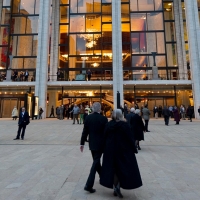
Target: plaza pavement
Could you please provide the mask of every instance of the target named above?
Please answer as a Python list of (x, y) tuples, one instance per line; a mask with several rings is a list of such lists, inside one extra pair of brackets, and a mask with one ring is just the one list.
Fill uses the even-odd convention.
[[(87, 145), (82, 154), (79, 149), (79, 143), (81, 135), (82, 125), (72, 125), (72, 120), (66, 120), (60, 121), (55, 119), (37, 120), (31, 122), (26, 131), (25, 140), (14, 141), (17, 130), (17, 122), (10, 119), (0, 119), (0, 200), (100, 200), (106, 200), (119, 199), (116, 197), (112, 196), (112, 190), (103, 187), (99, 185), (99, 181), (97, 175), (94, 187), (98, 192), (91, 194), (84, 191), (83, 188), (87, 179), (92, 162), (90, 152)], [(149, 133), (145, 133), (145, 141), (140, 144), (142, 149), (137, 156), (138, 163), (143, 181), (143, 187), (135, 190), (121, 190), (125, 200), (200, 200), (200, 122), (195, 120), (191, 123), (187, 120), (181, 121), (179, 126), (175, 125), (174, 121), (170, 121), (170, 126), (165, 126), (163, 120), (150, 120)]]

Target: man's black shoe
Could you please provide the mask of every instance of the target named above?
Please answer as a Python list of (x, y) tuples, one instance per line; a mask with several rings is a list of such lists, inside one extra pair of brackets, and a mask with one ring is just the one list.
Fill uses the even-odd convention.
[(149, 130), (145, 132), (151, 132)]
[(16, 139), (12, 139), (15, 140), (19, 140), (19, 138), (14, 138)]
[(84, 190), (89, 192), (92, 193), (96, 192), (96, 190), (92, 188), (87, 187), (86, 185), (84, 188)]
[(24, 138), (21, 138), (21, 140), (24, 140)]

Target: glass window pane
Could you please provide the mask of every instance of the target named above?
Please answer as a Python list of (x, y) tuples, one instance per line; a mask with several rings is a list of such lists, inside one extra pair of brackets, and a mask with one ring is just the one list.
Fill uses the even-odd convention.
[(92, 15), (86, 15), (86, 32), (101, 32), (101, 17), (100, 15), (96, 15), (90, 14)]
[(122, 4), (121, 7), (121, 21), (130, 21), (129, 16), (130, 16), (129, 11), (129, 4)]
[(85, 32), (85, 16), (83, 15), (71, 15), (70, 18), (70, 32)]
[(21, 0), (20, 4), (20, 8), (18, 9), (20, 9), (20, 13), (26, 14), (26, 15), (30, 14), (34, 14), (34, 12), (35, 0), (28, 0), (28, 3), (27, 0)]
[(1, 23), (2, 25), (6, 24), (10, 24), (10, 8), (3, 8), (2, 11)]
[(164, 14), (165, 20), (174, 20), (174, 11), (173, 13), (174, 8), (173, 7), (173, 3), (164, 3)]
[(13, 56), (36, 56), (37, 54), (37, 44), (38, 40), (37, 37), (31, 36), (13, 36), (11, 41), (11, 45), (12, 53)]
[(176, 41), (175, 32), (175, 26), (174, 22), (166, 22), (165, 25), (166, 41)]
[(24, 63), (23, 61), (25, 60), (22, 58), (13, 58), (12, 63), (12, 69), (23, 69)]
[(69, 4), (69, 0), (60, 0), (60, 4)]
[(11, 0), (3, 0), (3, 6), (10, 6), (11, 4)]
[(162, 0), (156, 0), (155, 3), (155, 10), (162, 10), (163, 6), (162, 5)]
[(131, 16), (131, 31), (145, 31), (146, 29), (146, 13), (132, 13)]
[[(161, 67), (166, 67), (166, 57), (164, 56), (158, 56), (157, 54), (156, 59), (156, 66)], [(150, 67), (154, 66), (153, 65), (153, 56), (149, 56), (149, 59)]]
[(69, 21), (69, 6), (60, 6), (60, 23), (68, 23)]
[(77, 0), (71, 0), (70, 3), (70, 13), (77, 13), (77, 8), (78, 10), (77, 4)]
[(69, 54), (72, 55), (76, 55), (76, 39), (77, 35), (75, 34), (72, 35), (72, 33), (69, 37)]
[(157, 39), (157, 53), (165, 53), (165, 46), (164, 33), (160, 32), (158, 32), (156, 33)]
[(169, 66), (177, 66), (177, 48), (176, 44), (172, 43), (174, 44), (166, 44), (167, 54), (168, 67)]
[(40, 0), (35, 0), (35, 14), (39, 14), (40, 2)]
[(151, 54), (151, 52), (156, 52), (157, 51), (156, 44), (156, 34), (154, 33), (146, 33), (147, 45), (147, 52)]
[(66, 32), (68, 29), (68, 25), (61, 25), (60, 28), (60, 44), (64, 44), (68, 45), (68, 41), (69, 43), (68, 39), (69, 35), (68, 37), (68, 32)]
[(24, 58), (24, 69), (35, 69), (36, 68), (37, 58)]
[(131, 0), (130, 3), (130, 10), (133, 11), (138, 11), (138, 9), (137, 0)]
[(101, 12), (101, 0), (94, 0), (94, 12)]
[(0, 70), (3, 69), (7, 68), (6, 67), (7, 59), (7, 54), (8, 48), (6, 47), (0, 47)]
[(148, 30), (163, 30), (163, 16), (161, 12), (159, 14), (159, 12), (157, 13), (148, 13), (147, 16)]
[[(102, 32), (112, 32), (112, 24), (102, 24)], [(112, 37), (110, 41), (107, 42), (112, 42)]]
[(140, 44), (139, 46), (139, 33), (131, 33), (131, 37), (132, 49), (132, 53), (136, 54), (139, 53), (140, 49), (139, 51)]
[(141, 67), (146, 66), (144, 67), (148, 66), (148, 56), (132, 56), (132, 67)]
[(8, 45), (9, 33), (9, 28), (7, 27), (1, 27), (0, 38), (0, 45)]
[(113, 1), (111, 0), (102, 0), (102, 3), (111, 3)]
[(38, 33), (38, 28), (39, 16), (28, 16), (27, 18), (26, 33)]
[(88, 13), (93, 12), (93, 0), (78, 0), (78, 12), (81, 13)]
[(154, 11), (154, 0), (147, 0), (149, 1), (145, 0), (139, 0), (138, 3), (139, 11)]

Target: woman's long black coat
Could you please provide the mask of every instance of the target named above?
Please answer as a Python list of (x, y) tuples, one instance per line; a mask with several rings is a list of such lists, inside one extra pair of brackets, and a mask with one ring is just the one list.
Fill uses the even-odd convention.
[(133, 122), (134, 120), (133, 125), (133, 131), (135, 140), (139, 140), (138, 141), (144, 140), (144, 135), (145, 127), (142, 119), (141, 116), (140, 116), (137, 114), (136, 113), (133, 117)]
[(124, 189), (134, 189), (142, 186), (142, 182), (135, 154), (137, 150), (135, 146), (135, 142), (134, 137), (127, 122), (122, 121), (118, 122), (111, 120), (107, 125), (105, 131), (105, 144), (103, 160), (101, 175), (100, 180), (100, 184), (108, 188), (113, 188), (113, 182), (115, 173), (118, 178), (120, 183), (120, 187)]

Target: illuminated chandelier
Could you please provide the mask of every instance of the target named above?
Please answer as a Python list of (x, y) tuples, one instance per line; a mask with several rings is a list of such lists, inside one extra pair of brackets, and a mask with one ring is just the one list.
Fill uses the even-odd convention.
[(101, 37), (101, 34), (91, 34), (94, 32), (98, 32), (98, 30), (94, 29), (88, 29), (85, 31), (90, 33), (82, 34), (84, 33), (80, 34), (79, 33), (79, 37), (85, 39), (83, 40), (87, 40), (87, 42), (85, 46), (88, 48), (90, 48), (94, 47), (97, 43), (96, 41)]

